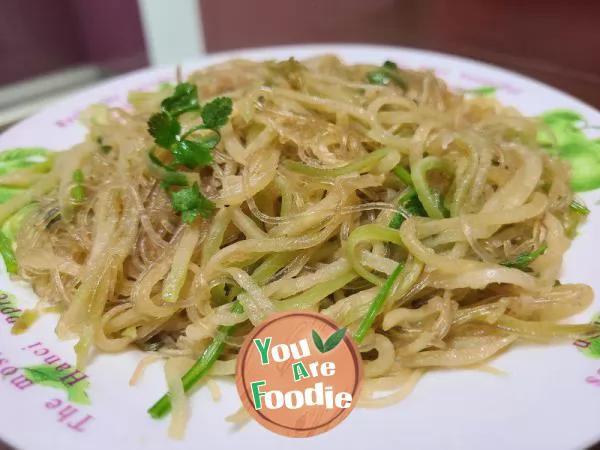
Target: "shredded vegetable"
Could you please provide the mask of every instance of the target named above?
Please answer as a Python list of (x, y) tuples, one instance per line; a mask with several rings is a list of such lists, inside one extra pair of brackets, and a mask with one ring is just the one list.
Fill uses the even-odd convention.
[[(94, 106), (81, 116), (90, 132), (82, 142), (60, 153), (37, 148), (0, 152), (0, 252), (10, 276), (28, 282), (41, 299), (36, 311), (59, 311), (58, 336), (75, 340), (78, 368), (83, 369), (92, 351), (117, 353), (133, 346), (167, 361), (168, 394), (160, 391), (148, 414), (157, 419), (173, 412), (172, 434), (181, 438), (188, 415), (187, 396), (214, 376), (233, 376), (239, 346), (248, 330), (278, 311), (308, 310), (320, 312), (353, 333), (363, 357), (366, 381), (361, 405), (382, 406), (403, 399), (424, 372), (451, 367), (482, 368), (491, 357), (522, 341), (550, 342), (598, 332), (597, 324), (567, 325), (559, 322), (586, 309), (593, 302), (593, 289), (580, 283), (557, 283), (566, 250), (590, 211), (573, 192), (596, 187), (597, 143), (585, 135), (583, 116), (562, 111), (533, 120), (501, 105), (487, 90), (454, 92), (431, 72), (400, 68), (394, 63), (348, 65), (331, 54), (300, 61), (228, 61), (190, 74), (185, 81), (130, 95), (131, 109)], [(27, 329), (34, 315), (27, 315), (16, 330)], [(398, 390), (381, 398), (380, 391)]]

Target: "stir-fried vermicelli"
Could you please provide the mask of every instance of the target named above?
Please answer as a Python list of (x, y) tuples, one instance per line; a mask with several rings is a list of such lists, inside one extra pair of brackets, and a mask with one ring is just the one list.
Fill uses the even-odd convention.
[(95, 106), (84, 115), (90, 132), (84, 142), (52, 158), (52, 168), (44, 173), (23, 170), (15, 175), (28, 190), (0, 206), (2, 222), (33, 202), (22, 220), (15, 250), (19, 276), (31, 283), (43, 303), (61, 310), (57, 333), (62, 338), (79, 337), (78, 356), (83, 364), (92, 347), (105, 352), (118, 352), (133, 344), (172, 358), (204, 361), (193, 377), (184, 378), (184, 390), (204, 374), (233, 375), (237, 351), (246, 333), (273, 312), (301, 309), (323, 312), (357, 337), (365, 364), (364, 404), (376, 406), (404, 397), (402, 389), (388, 398), (372, 397), (376, 391), (398, 388), (430, 369), (479, 365), (519, 340), (549, 341), (594, 332), (592, 325), (560, 325), (555, 322), (586, 309), (594, 297), (588, 285), (558, 283), (561, 262), (586, 211), (572, 196), (567, 165), (541, 149), (535, 141), (540, 125), (492, 99), (453, 92), (431, 73), (399, 69), (394, 65), (347, 65), (330, 55), (304, 61), (258, 62), (235, 60), (192, 73), (187, 82), (152, 92), (130, 94), (131, 110)]

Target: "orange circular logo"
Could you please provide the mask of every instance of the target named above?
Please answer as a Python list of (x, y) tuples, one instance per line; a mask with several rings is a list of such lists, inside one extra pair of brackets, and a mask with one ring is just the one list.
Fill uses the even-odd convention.
[(259, 424), (276, 433), (291, 437), (310, 437), (332, 429), (348, 416), (358, 400), (362, 378), (362, 362), (358, 349), (344, 328), (340, 328), (326, 316), (310, 312), (292, 312), (274, 315), (254, 329), (246, 338), (237, 360), (236, 385), (243, 404), (249, 413)]

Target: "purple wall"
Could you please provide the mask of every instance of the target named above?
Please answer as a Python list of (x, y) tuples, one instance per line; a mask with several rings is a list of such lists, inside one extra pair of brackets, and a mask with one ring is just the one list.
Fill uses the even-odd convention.
[(119, 70), (130, 70), (147, 64), (143, 34), (136, 0), (71, 0), (78, 35), (81, 42), (82, 50), (86, 61), (95, 62)]
[(87, 63), (100, 63), (119, 70), (129, 70), (146, 64), (143, 39), (136, 0), (0, 0), (0, 85), (75, 65)]
[(75, 19), (69, 0), (0, 0), (0, 84), (39, 74), (62, 67), (71, 65), (82, 59), (84, 55), (74, 27)]

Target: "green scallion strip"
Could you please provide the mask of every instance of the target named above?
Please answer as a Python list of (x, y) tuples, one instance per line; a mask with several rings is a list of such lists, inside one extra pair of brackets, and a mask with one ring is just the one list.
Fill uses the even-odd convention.
[(409, 191), (403, 195), (398, 201), (398, 205), (403, 208), (404, 212), (398, 212), (392, 219), (389, 224), (389, 228), (399, 229), (402, 224), (406, 219), (408, 217), (416, 216), (421, 217), (427, 217), (427, 213), (425, 210), (416, 193), (413, 189), (409, 189)]
[(570, 209), (574, 212), (581, 216), (586, 216), (590, 214), (590, 210), (582, 203), (577, 200), (572, 200), (569, 206)]
[(85, 189), (83, 185), (84, 179), (84, 173), (79, 169), (74, 171), (72, 177), (72, 181), (74, 182), (74, 186), (71, 190), (71, 196), (72, 200), (76, 203), (82, 203), (85, 199)]
[(410, 187), (414, 187), (413, 186), (412, 178), (409, 172), (400, 165), (397, 165), (393, 170), (397, 177), (405, 184)]
[[(230, 336), (236, 326), (220, 326), (217, 330), (217, 335), (196, 362), (182, 377), (182, 381), (184, 392), (187, 393), (205, 376), (222, 353), (225, 346), (225, 339)], [(170, 412), (172, 406), (170, 396), (167, 392), (148, 411), (151, 416), (156, 419), (162, 418)], [(237, 301), (233, 303), (231, 311), (235, 313), (243, 313), (243, 306)]]
[(394, 168), (394, 173), (409, 187), (408, 192), (401, 196), (397, 204), (404, 209), (404, 211), (396, 213), (389, 224), (389, 228), (399, 229), (400, 227), (407, 217), (416, 216), (427, 217), (427, 213), (418, 197), (414, 187), (410, 173), (400, 165), (399, 165)]
[(388, 85), (392, 82), (404, 90), (407, 90), (407, 85), (404, 79), (401, 77), (396, 64), (390, 61), (386, 61), (381, 68), (368, 72), (366, 76), (367, 80), (370, 84), (381, 85)]
[(450, 162), (439, 157), (428, 156), (416, 163), (411, 173), (414, 187), (423, 206), (429, 217), (437, 219), (441, 219), (448, 216), (448, 213), (444, 207), (440, 194), (431, 189), (427, 181), (427, 172), (434, 169), (452, 173), (453, 168)]
[(547, 250), (547, 244), (544, 242), (539, 248), (530, 252), (526, 252), (519, 255), (513, 260), (500, 263), (502, 265), (506, 267), (519, 269), (524, 271), (528, 269), (528, 266), (540, 256)]
[(364, 338), (372, 326), (377, 316), (380, 312), (393, 286), (404, 267), (404, 263), (400, 263), (386, 280), (371, 304), (367, 313), (361, 322), (358, 328), (354, 334), (354, 338), (357, 343), (361, 343)]
[(17, 260), (12, 248), (12, 243), (8, 237), (2, 232), (0, 232), (0, 254), (4, 262), (8, 273), (16, 274), (18, 270)]

